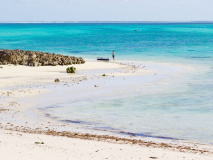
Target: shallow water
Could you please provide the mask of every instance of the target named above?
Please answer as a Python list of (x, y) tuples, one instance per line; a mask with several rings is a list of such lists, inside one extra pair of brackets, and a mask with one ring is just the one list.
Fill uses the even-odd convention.
[[(195, 142), (209, 143), (213, 143), (211, 134), (213, 131), (213, 108), (212, 91), (213, 87), (211, 81), (207, 81), (209, 77), (203, 77), (203, 80), (197, 77), (198, 76), (202, 76), (202, 72), (200, 74), (196, 73), (183, 75), (178, 79), (173, 79), (165, 81), (160, 80), (154, 83), (150, 83), (145, 81), (137, 84), (137, 94), (125, 95), (121, 97), (115, 94), (108, 97), (96, 98), (91, 97), (88, 99), (83, 97), (81, 101), (73, 101), (67, 95), (67, 98), (63, 97), (65, 100), (54, 105), (49, 105), (46, 107), (51, 107), (46, 110), (46, 112), (58, 120), (67, 122), (68, 123), (78, 123), (85, 127), (101, 130), (109, 130), (113, 132), (126, 132), (135, 135), (150, 137), (157, 137), (169, 139), (177, 139)], [(63, 91), (65, 95), (70, 92)]]
[[(170, 137), (176, 139), (182, 139), (195, 142), (209, 143), (213, 143), (212, 137), (213, 129), (213, 102), (212, 98), (213, 94), (213, 24), (0, 24), (0, 48), (5, 49), (15, 49), (38, 50), (78, 56), (88, 59), (94, 59), (99, 56), (110, 57), (112, 50), (115, 50), (116, 60), (127, 61), (139, 61), (180, 64), (192, 67), (192, 71), (170, 80), (165, 83), (161, 82), (149, 85), (146, 89), (143, 84), (138, 84), (139, 89), (144, 90), (136, 94), (129, 95), (121, 98), (114, 96), (102, 99), (85, 99), (82, 101), (72, 102), (65, 98), (61, 103), (47, 105), (46, 107), (54, 107), (47, 111), (60, 120), (66, 120), (70, 122), (80, 122), (80, 124), (88, 127), (100, 129), (108, 129), (114, 131), (123, 131), (145, 136), (158, 137)], [(139, 32), (135, 31), (138, 27), (141, 31)], [(150, 64), (150, 68), (154, 67)], [(168, 74), (172, 73), (168, 70)]]

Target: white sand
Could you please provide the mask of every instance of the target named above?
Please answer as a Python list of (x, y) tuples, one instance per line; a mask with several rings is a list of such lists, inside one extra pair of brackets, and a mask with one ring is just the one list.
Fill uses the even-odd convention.
[[(56, 137), (43, 135), (31, 134), (27, 134), (23, 133), (0, 130), (0, 149), (1, 159), (8, 160), (12, 159), (21, 160), (36, 160), (40, 159), (51, 160), (55, 159), (60, 160), (70, 159), (74, 160), (105, 159), (115, 159), (120, 160), (127, 159), (125, 160), (133, 159), (150, 160), (155, 158), (161, 160), (180, 160), (184, 159), (189, 160), (211, 160), (213, 155), (208, 155), (177, 152), (167, 150), (158, 148), (153, 148), (143, 147), (135, 145), (124, 144), (115, 144), (104, 142), (85, 140), (76, 139), (61, 137)], [(44, 144), (35, 144), (35, 142), (44, 142)]]
[[(72, 100), (80, 100), (83, 98), (92, 98), (90, 97), (100, 98), (104, 96), (121, 96), (129, 94), (137, 94), (145, 92), (148, 94), (150, 87), (141, 91), (137, 84), (143, 84), (148, 87), (150, 83), (160, 83), (165, 84), (170, 80), (192, 69), (191, 68), (174, 66), (166, 64), (138, 64), (138, 66), (124, 65), (114, 63), (96, 62), (88, 62), (83, 65), (75, 65), (77, 72), (76, 74), (67, 74), (66, 71), (67, 66), (58, 66), (54, 67), (50, 66), (44, 67), (12, 66), (3, 66), (0, 69), (0, 109), (9, 109), (9, 111), (0, 111), (0, 120), (3, 126), (12, 126), (39, 127), (44, 130), (45, 127), (57, 129), (63, 129), (63, 123), (58, 123), (54, 126), (55, 121), (43, 116), (38, 110), (36, 106), (48, 103), (50, 101), (63, 101), (63, 98), (57, 98), (61, 95), (57, 91), (63, 90), (64, 94), (72, 90), (75, 94)], [(56, 137), (44, 135), (30, 134), (20, 132), (4, 130), (0, 129), (0, 149), (1, 159), (63, 159), (140, 159), (144, 160), (149, 159), (169, 159), (173, 160), (178, 159), (211, 160), (213, 155), (209, 153), (207, 154), (190, 153), (191, 151), (185, 153), (162, 148), (144, 147), (136, 145), (124, 144), (116, 144), (91, 140), (84, 140), (62, 137)], [(204, 148), (208, 147), (208, 150), (212, 152), (212, 146), (202, 146), (199, 148)], [(61, 83), (54, 83), (55, 78), (59, 78)], [(57, 97), (51, 98), (46, 94), (51, 92), (51, 96), (55, 95)], [(46, 144), (35, 144), (35, 142), (43, 142)], [(67, 125), (68, 129), (74, 126)], [(100, 76), (107, 73), (106, 77)], [(94, 87), (96, 85), (99, 87)]]

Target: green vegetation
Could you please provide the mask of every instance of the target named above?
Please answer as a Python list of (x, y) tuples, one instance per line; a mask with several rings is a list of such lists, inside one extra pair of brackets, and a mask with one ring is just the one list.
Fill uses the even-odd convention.
[(73, 67), (69, 67), (66, 69), (67, 73), (76, 73), (76, 68), (72, 66)]

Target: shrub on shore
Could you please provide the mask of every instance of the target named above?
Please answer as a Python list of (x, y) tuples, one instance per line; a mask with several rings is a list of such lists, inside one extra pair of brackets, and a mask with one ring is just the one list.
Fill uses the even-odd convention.
[(59, 82), (61, 81), (57, 78), (56, 77), (55, 82)]
[(76, 68), (72, 66), (73, 67), (69, 67), (66, 69), (67, 73), (76, 73)]

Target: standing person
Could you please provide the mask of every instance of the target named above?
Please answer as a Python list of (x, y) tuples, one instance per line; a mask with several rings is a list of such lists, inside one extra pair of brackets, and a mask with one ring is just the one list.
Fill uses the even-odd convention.
[(113, 50), (112, 55), (113, 60), (115, 60), (114, 57), (115, 59), (115, 55)]

